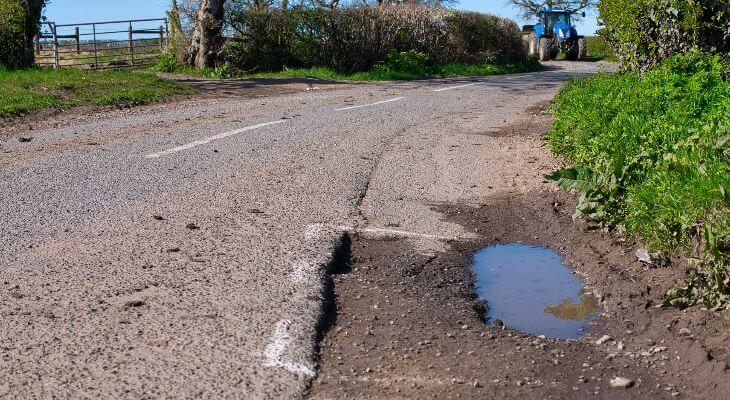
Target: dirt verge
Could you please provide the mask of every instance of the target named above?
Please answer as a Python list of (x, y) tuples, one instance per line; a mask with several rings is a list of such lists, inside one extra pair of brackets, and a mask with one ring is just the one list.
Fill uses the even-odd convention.
[[(637, 244), (572, 221), (576, 195), (554, 189), (535, 175), (529, 191), (500, 190), (477, 207), (457, 204), (434, 207), (450, 222), (456, 222), (480, 237), (472, 242), (450, 242), (451, 252), (429, 257), (417, 253), (407, 240), (352, 236), (351, 272), (333, 277), (336, 319), (321, 344), (320, 372), (309, 393), (311, 399), (350, 398), (607, 398), (680, 398), (709, 399), (724, 398), (730, 391), (728, 360), (730, 337), (730, 316), (697, 307), (683, 311), (658, 307), (665, 291), (684, 276), (681, 268), (650, 268), (635, 259)], [(483, 309), (474, 292), (470, 267), (472, 254), (486, 245), (516, 242), (554, 248), (568, 265), (600, 299), (605, 313), (591, 324), (591, 334), (579, 340), (554, 340), (485, 325)], [(532, 110), (529, 114), (540, 117), (540, 124), (528, 119), (487, 135), (498, 138), (542, 135), (549, 128), (550, 118), (541, 110)], [(610, 382), (619, 376), (631, 380), (631, 388), (613, 387)], [(527, 154), (547, 163), (554, 161), (545, 147), (537, 154)], [(506, 175), (529, 174), (535, 171), (506, 171)], [(595, 344), (604, 334), (611, 337), (604, 344)]]

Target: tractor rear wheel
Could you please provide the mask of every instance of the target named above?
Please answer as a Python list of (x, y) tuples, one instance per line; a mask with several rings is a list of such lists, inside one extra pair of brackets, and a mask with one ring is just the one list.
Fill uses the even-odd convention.
[(539, 39), (539, 60), (542, 61), (549, 61), (550, 59), (551, 52), (550, 45), (550, 40), (544, 37)]
[(587, 56), (587, 42), (585, 38), (580, 38), (578, 41), (578, 55), (577, 53), (578, 60), (582, 61), (586, 60)]
[(539, 52), (539, 40), (534, 32), (530, 34), (529, 39), (529, 55), (532, 56), (538, 56)]

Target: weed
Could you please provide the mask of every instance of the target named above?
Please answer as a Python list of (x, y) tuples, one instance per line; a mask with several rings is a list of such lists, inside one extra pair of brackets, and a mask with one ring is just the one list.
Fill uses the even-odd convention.
[(694, 52), (687, 55), (672, 57), (654, 69), (640, 76), (632, 73), (605, 75), (572, 82), (559, 93), (554, 110), (556, 118), (549, 140), (553, 149), (576, 167), (556, 173), (548, 178), (566, 188), (575, 188), (584, 192), (578, 210), (580, 214), (609, 228), (619, 227), (642, 238), (648, 246), (667, 255), (684, 254), (691, 257), (695, 275), (686, 286), (669, 294), (668, 299), (678, 306), (702, 302), (711, 307), (721, 307), (730, 301), (728, 273), (730, 254), (730, 138), (730, 84), (725, 77), (729, 67), (718, 57)]

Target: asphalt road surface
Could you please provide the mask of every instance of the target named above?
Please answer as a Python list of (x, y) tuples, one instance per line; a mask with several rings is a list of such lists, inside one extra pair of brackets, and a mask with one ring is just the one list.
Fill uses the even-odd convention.
[(551, 99), (567, 79), (596, 72), (597, 64), (573, 63), (540, 73), (467, 79), (346, 85), (336, 90), (315, 90), (257, 100), (213, 99), (179, 102), (99, 115), (31, 134), (30, 143), (7, 137), (0, 144), (0, 357), (0, 398), (298, 398), (317, 372), (314, 360), (326, 269), (345, 231), (409, 237), (422, 252), (447, 251), (445, 239), (467, 237), (459, 226), (442, 220), (432, 204), (462, 202), (488, 189), (479, 186), (480, 176), (500, 171), (480, 171), (474, 154), (489, 151), (478, 146), (478, 135), (504, 126), (532, 105)]

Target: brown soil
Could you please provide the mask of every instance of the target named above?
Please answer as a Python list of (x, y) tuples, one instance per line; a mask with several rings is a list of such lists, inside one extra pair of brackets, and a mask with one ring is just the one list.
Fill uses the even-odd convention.
[[(452, 252), (424, 257), (399, 238), (387, 240), (353, 236), (349, 272), (334, 276), (334, 320), (321, 345), (320, 372), (308, 394), (311, 399), (348, 398), (390, 399), (395, 398), (671, 398), (720, 399), (730, 393), (729, 359), (730, 315), (697, 307), (683, 311), (658, 307), (667, 288), (684, 277), (681, 268), (650, 268), (635, 260), (636, 244), (613, 235), (599, 232), (582, 223), (573, 223), (571, 216), (577, 201), (574, 194), (557, 190), (535, 175), (533, 189), (517, 192), (507, 188), (478, 207), (461, 205), (438, 206), (445, 219), (456, 222), (480, 236), (475, 242), (450, 242)], [(592, 333), (579, 340), (546, 339), (508, 329), (485, 326), (483, 307), (475, 296), (469, 264), (473, 253), (489, 244), (515, 242), (554, 248), (567, 264), (601, 300), (605, 313), (591, 324)], [(549, 128), (550, 118), (537, 108), (530, 117), (489, 135), (495, 137), (541, 137)], [(613, 388), (609, 382), (616, 377), (627, 377), (636, 383), (631, 388)], [(555, 161), (545, 148), (527, 154), (548, 165)], [(605, 333), (613, 338), (601, 346), (594, 342)], [(526, 171), (507, 171), (511, 174), (536, 174)]]

